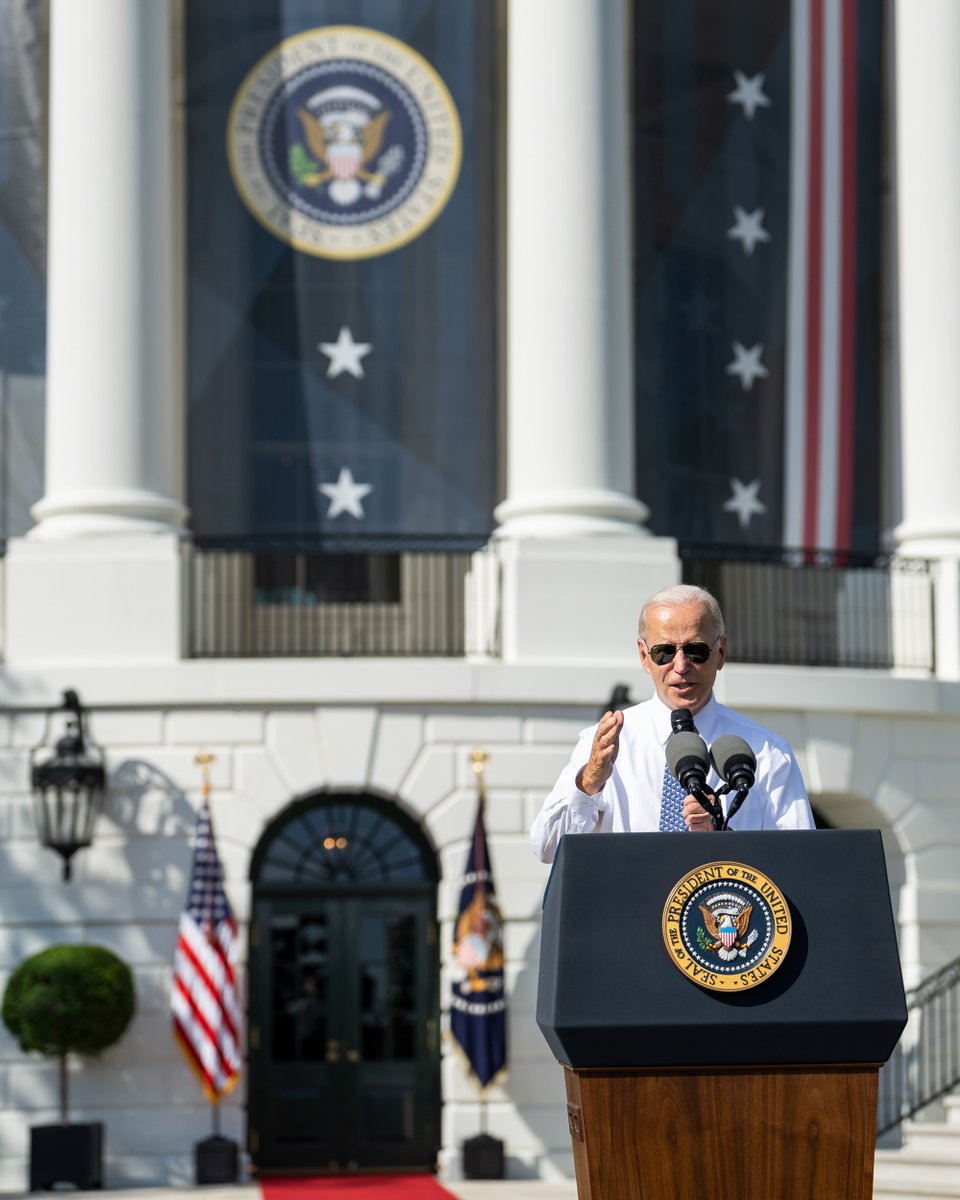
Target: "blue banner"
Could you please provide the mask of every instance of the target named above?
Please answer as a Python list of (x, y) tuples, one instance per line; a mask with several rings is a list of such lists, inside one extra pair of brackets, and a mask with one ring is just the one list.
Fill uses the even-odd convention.
[(187, 58), (189, 507), (199, 536), (477, 538), (489, 534), (497, 491), (495, 236), (495, 76), (493, 7), (480, 0), (413, 0), (400, 4), (378, 0), (209, 0), (186, 6)]

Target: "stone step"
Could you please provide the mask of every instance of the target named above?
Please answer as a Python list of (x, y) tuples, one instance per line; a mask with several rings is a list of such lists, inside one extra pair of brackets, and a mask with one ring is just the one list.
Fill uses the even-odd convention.
[(953, 1127), (945, 1123), (908, 1125), (904, 1130), (904, 1148), (914, 1151), (919, 1154), (930, 1152), (952, 1155), (960, 1166), (960, 1127)]
[(874, 1200), (956, 1200), (960, 1195), (960, 1183), (945, 1184), (941, 1181), (927, 1181), (920, 1175), (908, 1183), (892, 1183), (880, 1177), (875, 1178), (873, 1194)]
[(946, 1124), (960, 1133), (960, 1096), (956, 1093), (952, 1093), (942, 1099), (942, 1104), (945, 1111)]
[(921, 1197), (960, 1197), (960, 1147), (950, 1152), (918, 1148), (908, 1145), (901, 1150), (877, 1150), (875, 1158), (874, 1183), (874, 1196), (892, 1197), (899, 1195)]

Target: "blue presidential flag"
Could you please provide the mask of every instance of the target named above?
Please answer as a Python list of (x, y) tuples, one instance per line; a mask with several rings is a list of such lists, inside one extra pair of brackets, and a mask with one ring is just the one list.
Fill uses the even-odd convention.
[[(484, 793), (481, 781), (476, 820), (464, 875), (452, 950), (459, 976), (453, 984), (450, 1018), (451, 1033), (466, 1059), (471, 1074), (482, 1089), (487, 1088), (505, 1068), (507, 1059), (504, 979), (503, 924), (496, 898), (484, 824)], [(475, 768), (480, 779), (483, 764), (475, 759)]]

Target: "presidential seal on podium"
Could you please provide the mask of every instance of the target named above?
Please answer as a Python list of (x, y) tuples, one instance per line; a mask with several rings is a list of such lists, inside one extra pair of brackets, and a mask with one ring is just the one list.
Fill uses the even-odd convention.
[(789, 907), (779, 888), (765, 875), (751, 866), (736, 862), (722, 861), (705, 864), (689, 872), (675, 885), (663, 908), (662, 926), (664, 942), (672, 962), (685, 975), (704, 989), (723, 991), (744, 991), (765, 983), (782, 964), (790, 944), (792, 928)]

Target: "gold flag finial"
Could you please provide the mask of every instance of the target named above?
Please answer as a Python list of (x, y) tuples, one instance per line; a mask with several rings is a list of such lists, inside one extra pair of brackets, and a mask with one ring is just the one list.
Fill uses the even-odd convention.
[(487, 753), (479, 749), (473, 751), (470, 756), (476, 779), (477, 792), (482, 806), (485, 799), (485, 792), (484, 773), (485, 765), (489, 758)]
[(210, 790), (209, 764), (216, 760), (214, 754), (203, 752), (199, 752), (195, 757), (195, 762), (201, 767), (202, 775), (202, 784), (203, 794), (205, 798), (209, 798)]

